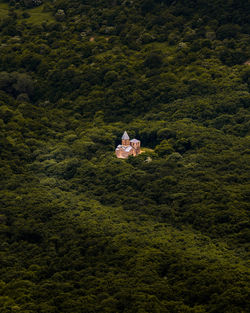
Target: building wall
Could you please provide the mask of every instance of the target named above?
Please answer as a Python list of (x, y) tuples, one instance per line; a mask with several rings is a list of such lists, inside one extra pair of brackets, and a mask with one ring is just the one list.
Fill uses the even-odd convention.
[(130, 144), (130, 140), (128, 139), (124, 140), (122, 140), (122, 145), (129, 146)]
[(135, 155), (141, 154), (140, 153), (141, 151), (140, 146), (140, 142), (135, 142), (137, 143), (132, 142), (131, 145), (135, 150)]
[(116, 153), (117, 158), (128, 158), (129, 155), (134, 155), (135, 157), (136, 153), (134, 149), (132, 149), (128, 152), (121, 150), (117, 150), (115, 151)]

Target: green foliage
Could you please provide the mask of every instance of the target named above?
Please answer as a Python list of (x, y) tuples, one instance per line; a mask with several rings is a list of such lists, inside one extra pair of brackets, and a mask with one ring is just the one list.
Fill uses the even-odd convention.
[[(102, 1), (59, 0), (53, 3), (45, 0), (43, 5), (32, 7), (41, 2), (23, 1), (0, 2), (0, 160), (0, 312), (48, 313), (71, 312), (151, 312), (197, 312), (249, 312), (249, 270), (247, 266), (249, 235), (249, 103), (249, 66), (245, 61), (249, 60), (248, 1), (174, 1), (170, 0)], [(125, 160), (116, 158), (114, 151), (124, 130), (131, 136), (141, 140), (143, 153)]]

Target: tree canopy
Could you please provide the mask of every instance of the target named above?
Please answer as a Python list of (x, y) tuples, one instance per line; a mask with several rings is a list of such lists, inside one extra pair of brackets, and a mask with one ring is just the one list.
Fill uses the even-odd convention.
[[(0, 312), (45, 313), (73, 312), (176, 313), (229, 312), (236, 313), (249, 311), (249, 170), (250, 141), (249, 104), (249, 3), (245, 1), (197, 1), (145, 0), (123, 1), (84, 0), (0, 1), (0, 265)], [(141, 139), (143, 151), (141, 155), (123, 160), (116, 158), (114, 151), (125, 129), (131, 137)]]

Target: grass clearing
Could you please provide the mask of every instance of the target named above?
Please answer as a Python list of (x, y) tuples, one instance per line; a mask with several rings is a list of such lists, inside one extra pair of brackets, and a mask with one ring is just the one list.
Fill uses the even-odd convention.
[(44, 11), (44, 5), (40, 5), (42, 6), (37, 7), (27, 10), (27, 14), (28, 12), (30, 15), (30, 17), (26, 19), (26, 21), (35, 25), (40, 24), (44, 22), (50, 22), (54, 21), (54, 18), (51, 12), (48, 12)]
[[(28, 23), (30, 23), (34, 25), (39, 25), (44, 22), (53, 22), (54, 20), (54, 16), (53, 18), (52, 12), (48, 12), (44, 11), (44, 5), (42, 5), (37, 7), (29, 9), (22, 9), (22, 8), (14, 10), (18, 17), (18, 22), (22, 22), (24, 21)], [(8, 13), (11, 8), (14, 9), (14, 7), (11, 7), (6, 3), (1, 0), (0, 1), (0, 18), (8, 17)], [(31, 15), (27, 18), (24, 18), (22, 14), (25, 12)]]
[(157, 50), (161, 50), (164, 54), (169, 55), (174, 54), (176, 50), (176, 46), (174, 45), (170, 46), (167, 42), (151, 42), (153, 43), (146, 44), (144, 45), (144, 49)]
[(146, 153), (144, 152), (153, 153), (154, 151), (155, 150), (148, 148), (144, 147), (142, 148), (141, 149), (141, 153)]
[(5, 2), (0, 1), (0, 18), (6, 17), (8, 14), (8, 12), (9, 8), (8, 3), (3, 3)]

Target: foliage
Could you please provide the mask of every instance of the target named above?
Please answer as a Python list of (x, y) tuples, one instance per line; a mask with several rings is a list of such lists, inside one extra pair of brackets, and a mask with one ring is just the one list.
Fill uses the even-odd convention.
[[(1, 312), (47, 313), (72, 312), (167, 312), (233, 312), (249, 312), (249, 270), (247, 266), (249, 234), (249, 103), (249, 66), (246, 62), (249, 58), (249, 30), (247, 1), (174, 1), (170, 0), (102, 1), (59, 0), (55, 2), (12, 1), (0, 2), (0, 208), (0, 308)], [(132, 137), (140, 139), (144, 149), (141, 155), (123, 160), (115, 158), (114, 151), (124, 130)]]

